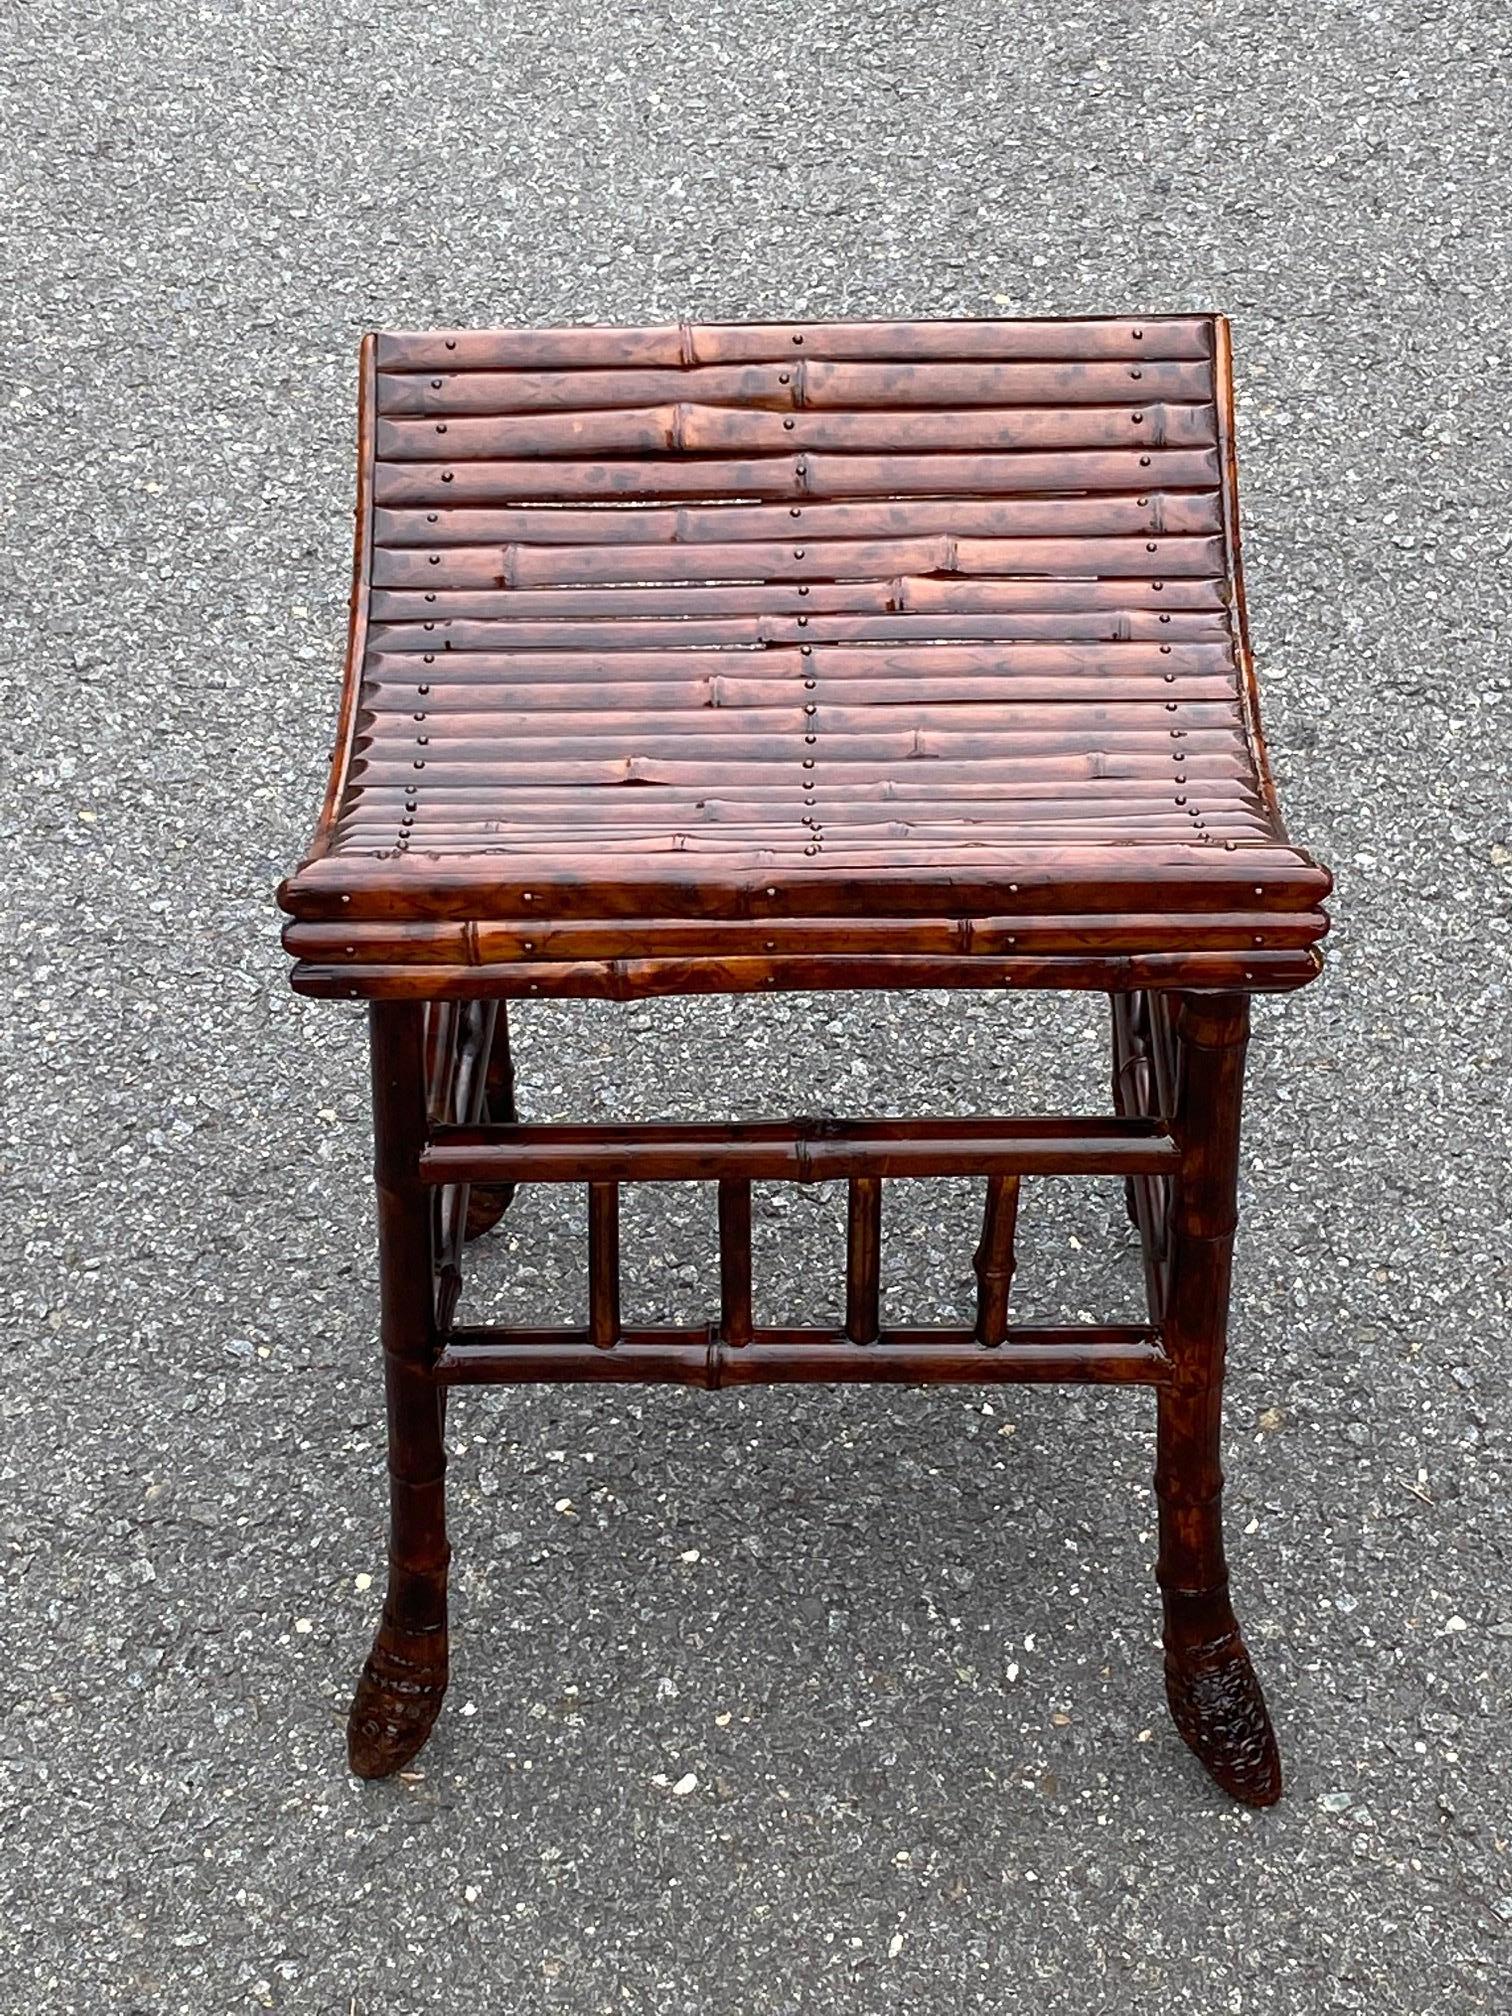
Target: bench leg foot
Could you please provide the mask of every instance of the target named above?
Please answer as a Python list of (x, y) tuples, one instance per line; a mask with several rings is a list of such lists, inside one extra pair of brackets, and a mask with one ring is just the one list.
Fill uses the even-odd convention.
[(1178, 1732), (1221, 1789), (1234, 1799), (1259, 1808), (1273, 1804), (1282, 1796), (1282, 1776), (1279, 1752), (1262, 1691), (1226, 1596), (1217, 1607), (1221, 1615), (1215, 1620), (1212, 1605), (1200, 1598), (1190, 1609), (1180, 1596), (1166, 1595), (1165, 1674), (1167, 1701)]
[[(492, 1034), (481, 1120), (501, 1124), (512, 1124), (518, 1120), (514, 1075), (507, 1018), (507, 1004), (499, 1002)], [(515, 1183), (496, 1185), (474, 1185), (469, 1192), (465, 1237), (469, 1242), (483, 1236), (499, 1222), (517, 1194)]]
[(424, 1745), (440, 1711), (448, 1679), (447, 1629), (444, 1623), (432, 1634), (409, 1632), (391, 1621), (386, 1609), (363, 1667), (349, 1713), (347, 1735), (349, 1766), (355, 1775), (369, 1780), (388, 1776), (412, 1760)]
[(449, 1657), (447, 1603), (449, 1556), (445, 1512), (444, 1394), (430, 1378), (436, 1322), (433, 1294), (433, 1219), (430, 1196), (417, 1177), (427, 1121), (423, 1004), (374, 1002), (370, 1009), (373, 1070), (375, 1161), (378, 1195), (381, 1331), (385, 1377), (390, 1514), (387, 1588), (382, 1617), (360, 1677), (348, 1720), (348, 1758), (355, 1775), (382, 1778), (408, 1763), (423, 1746), (438, 1715), (447, 1685)]
[(1256, 1807), (1275, 1803), (1282, 1791), (1280, 1759), (1267, 1708), (1230, 1602), (1222, 1528), (1221, 1412), (1233, 1241), (1236, 1224), (1238, 1146), (1249, 1001), (1243, 995), (1192, 995), (1180, 1003), (1176, 1134), (1183, 1155), (1170, 1215), (1170, 1270), (1164, 1327), (1174, 1378), (1159, 1394), (1156, 1476), (1160, 1538), (1157, 1574), (1163, 1598), (1166, 1692), (1175, 1727), (1218, 1785), (1233, 1798)]
[(1177, 1731), (1223, 1792), (1253, 1807), (1274, 1804), (1282, 1790), (1280, 1757), (1261, 1686), (1250, 1660), (1230, 1599), (1222, 1529), (1219, 1448), (1222, 1390), (1212, 1386), (1160, 1394), (1156, 1477), (1160, 1525), (1160, 1549), (1157, 1571), (1163, 1599), (1166, 1697)]

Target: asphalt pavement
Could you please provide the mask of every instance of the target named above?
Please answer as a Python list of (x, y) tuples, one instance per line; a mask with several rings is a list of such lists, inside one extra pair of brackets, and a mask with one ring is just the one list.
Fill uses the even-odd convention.
[[(40, 0), (11, 14), (0, 56), (5, 938), (10, 952), (0, 1212), (0, 2011), (6, 2016), (412, 2016), (553, 2010), (568, 2016), (1007, 2016), (1447, 2016), (1512, 2009), (1512, 1472), (1509, 1468), (1512, 823), (1508, 11), (1493, 0), (1126, 0), (409, 4)], [(1257, 1012), (1226, 1445), (1235, 1590), (1279, 1726), (1290, 1792), (1264, 1816), (1228, 1806), (1176, 1741), (1161, 1700), (1148, 1402), (1131, 1393), (772, 1389), (722, 1395), (584, 1388), (463, 1395), (452, 1405), (455, 1679), (435, 1739), (403, 1782), (363, 1786), (346, 1774), (341, 1724), (381, 1589), (382, 1445), (361, 1014), (289, 995), (272, 893), (312, 826), (337, 699), (349, 551), (356, 344), (366, 327), (700, 317), (1206, 310), (1233, 315), (1250, 608), (1271, 748), (1292, 832), (1338, 872), (1328, 970), (1316, 986)], [(1104, 1101), (1103, 1004), (921, 996), (526, 1006), (516, 1017), (522, 1097), (534, 1117), (1033, 1109)], [(1139, 1273), (1116, 1185), (1057, 1181), (1027, 1189), (1019, 1287), (1025, 1312), (1134, 1311)], [(923, 1320), (970, 1305), (970, 1191), (897, 1185), (887, 1226), (888, 1310)], [(712, 1278), (712, 1200), (683, 1188), (635, 1196), (625, 1218), (626, 1307), (647, 1317), (703, 1310)], [(573, 1307), (584, 1223), (567, 1194), (528, 1190), (480, 1259), (476, 1304), (545, 1316)], [(839, 1194), (768, 1188), (758, 1200), (759, 1295), (796, 1316), (833, 1307), (842, 1237)]]

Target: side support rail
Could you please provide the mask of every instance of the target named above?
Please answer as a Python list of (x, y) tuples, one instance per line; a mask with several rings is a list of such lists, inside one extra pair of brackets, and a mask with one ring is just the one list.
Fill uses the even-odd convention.
[[(586, 1183), (589, 1197), (588, 1319), (583, 1327), (444, 1326), (431, 1374), (442, 1384), (560, 1380), (665, 1381), (704, 1386), (779, 1381), (1062, 1381), (1163, 1384), (1172, 1370), (1157, 1325), (1015, 1326), (1008, 1321), (1020, 1183), (1023, 1175), (1096, 1174), (1154, 1181), (1175, 1174), (1179, 1147), (1159, 1115), (841, 1122), (820, 1118), (746, 1124), (650, 1124), (615, 1127), (434, 1124), (419, 1159), (419, 1179), (447, 1197), (474, 1183)], [(889, 1328), (882, 1320), (880, 1273), (883, 1179), (982, 1176), (987, 1182), (972, 1328)], [(627, 1327), (620, 1309), (619, 1194), (625, 1183), (692, 1180), (717, 1184), (720, 1251), (720, 1313), (708, 1326)], [(756, 1180), (847, 1182), (846, 1312), (839, 1327), (761, 1327), (753, 1316), (751, 1185)]]
[(519, 1180), (546, 1183), (756, 1180), (814, 1181), (939, 1176), (1172, 1175), (1180, 1163), (1177, 1145), (1161, 1120), (1144, 1116), (864, 1121), (798, 1120), (744, 1124), (654, 1124), (614, 1126), (483, 1125), (435, 1127), (420, 1158), (420, 1179), (430, 1185)]

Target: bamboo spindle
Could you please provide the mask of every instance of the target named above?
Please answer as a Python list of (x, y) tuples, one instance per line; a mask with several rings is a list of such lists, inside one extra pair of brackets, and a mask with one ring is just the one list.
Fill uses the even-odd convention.
[(619, 1339), (621, 1328), (620, 1295), (619, 1185), (611, 1181), (596, 1181), (589, 1184), (589, 1340), (598, 1349), (611, 1349)]
[(1006, 1339), (1009, 1293), (1015, 1266), (1014, 1248), (1020, 1179), (1013, 1176), (988, 1177), (982, 1237), (972, 1263), (979, 1283), (975, 1336), (980, 1345), (1000, 1346)]
[(751, 1184), (744, 1179), (726, 1178), (718, 1183), (718, 1218), (721, 1290), (721, 1333), (724, 1343), (734, 1349), (749, 1346), (753, 1334)]
[(880, 1333), (880, 1270), (881, 1180), (874, 1177), (854, 1177), (848, 1184), (846, 1338), (859, 1345), (875, 1343)]

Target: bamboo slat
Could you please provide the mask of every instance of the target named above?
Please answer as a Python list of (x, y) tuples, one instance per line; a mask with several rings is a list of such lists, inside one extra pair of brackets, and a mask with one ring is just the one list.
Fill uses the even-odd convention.
[(1131, 360), (1210, 358), (1215, 341), (1211, 318), (1176, 316), (1063, 320), (852, 321), (829, 324), (681, 324), (646, 328), (584, 327), (383, 333), (376, 338), (377, 363), (383, 371), (688, 367), (706, 364), (805, 358), (923, 362), (982, 359)]
[(1315, 944), (1298, 951), (1224, 952), (1192, 951), (1123, 955), (1097, 950), (1084, 955), (1013, 958), (836, 954), (809, 957), (638, 959), (492, 965), (480, 967), (374, 964), (358, 967), (297, 963), (290, 976), (295, 991), (315, 998), (393, 1000), (568, 998), (625, 1001), (662, 996), (810, 991), (983, 988), (1121, 991), (1163, 988), (1227, 989), (1252, 993), (1290, 991), (1317, 977), (1323, 963)]
[(662, 454), (751, 456), (823, 453), (978, 457), (1005, 450), (1125, 450), (1210, 448), (1216, 441), (1216, 418), (1212, 406), (1156, 402), (1146, 407), (972, 408), (956, 412), (914, 407), (890, 412), (807, 412), (785, 415), (752, 408), (664, 405), (623, 411), (456, 417), (450, 420), (378, 419), (376, 453), (386, 461), (502, 462), (521, 457), (652, 457)]
[[(1108, 609), (1057, 615), (1044, 612), (857, 615), (819, 614), (802, 620), (790, 615), (622, 620), (589, 616), (582, 619), (544, 618), (483, 623), (419, 621), (374, 624), (368, 675), (384, 657), (407, 656), (409, 677), (428, 678), (412, 661), (422, 657), (433, 663), (457, 659), (446, 676), (467, 677), (473, 652), (488, 658), (520, 651), (552, 654), (551, 676), (570, 678), (571, 659), (557, 660), (557, 652), (588, 652), (600, 667), (606, 655), (649, 650), (719, 652), (726, 660), (783, 646), (854, 643), (860, 650), (891, 643), (1058, 643), (1079, 641), (1164, 643), (1223, 642), (1229, 634), (1219, 613)], [(614, 664), (605, 676), (623, 676)]]
[(1140, 405), (1148, 401), (1210, 401), (1212, 376), (1205, 361), (1009, 362), (877, 364), (783, 359), (781, 363), (545, 371), (507, 370), (384, 371), (378, 382), (378, 411), (385, 416), (485, 415), (632, 409), (668, 403), (784, 410), (986, 406)]
[(811, 504), (806, 506), (616, 507), (385, 508), (375, 512), (375, 539), (383, 547), (432, 547), (445, 544), (717, 544), (733, 540), (787, 540), (797, 526), (812, 540), (943, 535), (981, 537), (1216, 533), (1222, 528), (1218, 493), (1214, 491), (1098, 493), (1083, 497), (877, 499), (866, 503)]
[(1103, 578), (1164, 576), (1211, 578), (1222, 556), (1218, 541), (1181, 535), (1092, 540), (991, 540), (935, 536), (929, 539), (815, 541), (801, 534), (796, 543), (729, 542), (723, 545), (627, 545), (380, 548), (374, 563), (374, 584), (382, 587), (503, 588), (634, 585), (681, 583), (866, 580), (909, 573), (974, 576), (1062, 576), (1075, 569)]
[(452, 445), (450, 434), (436, 438), (433, 427), (428, 460), (418, 456), (419, 438), (410, 440), (411, 455), (377, 463), (374, 478), (375, 503), (437, 505), (570, 500), (659, 503), (679, 499), (834, 499), (1123, 491), (1141, 495), (1144, 488), (1212, 490), (1222, 479), (1216, 448), (1140, 446), (1043, 452), (931, 454), (900, 449), (894, 454), (783, 452), (737, 459), (673, 454), (621, 460), (459, 458), (441, 453)]

